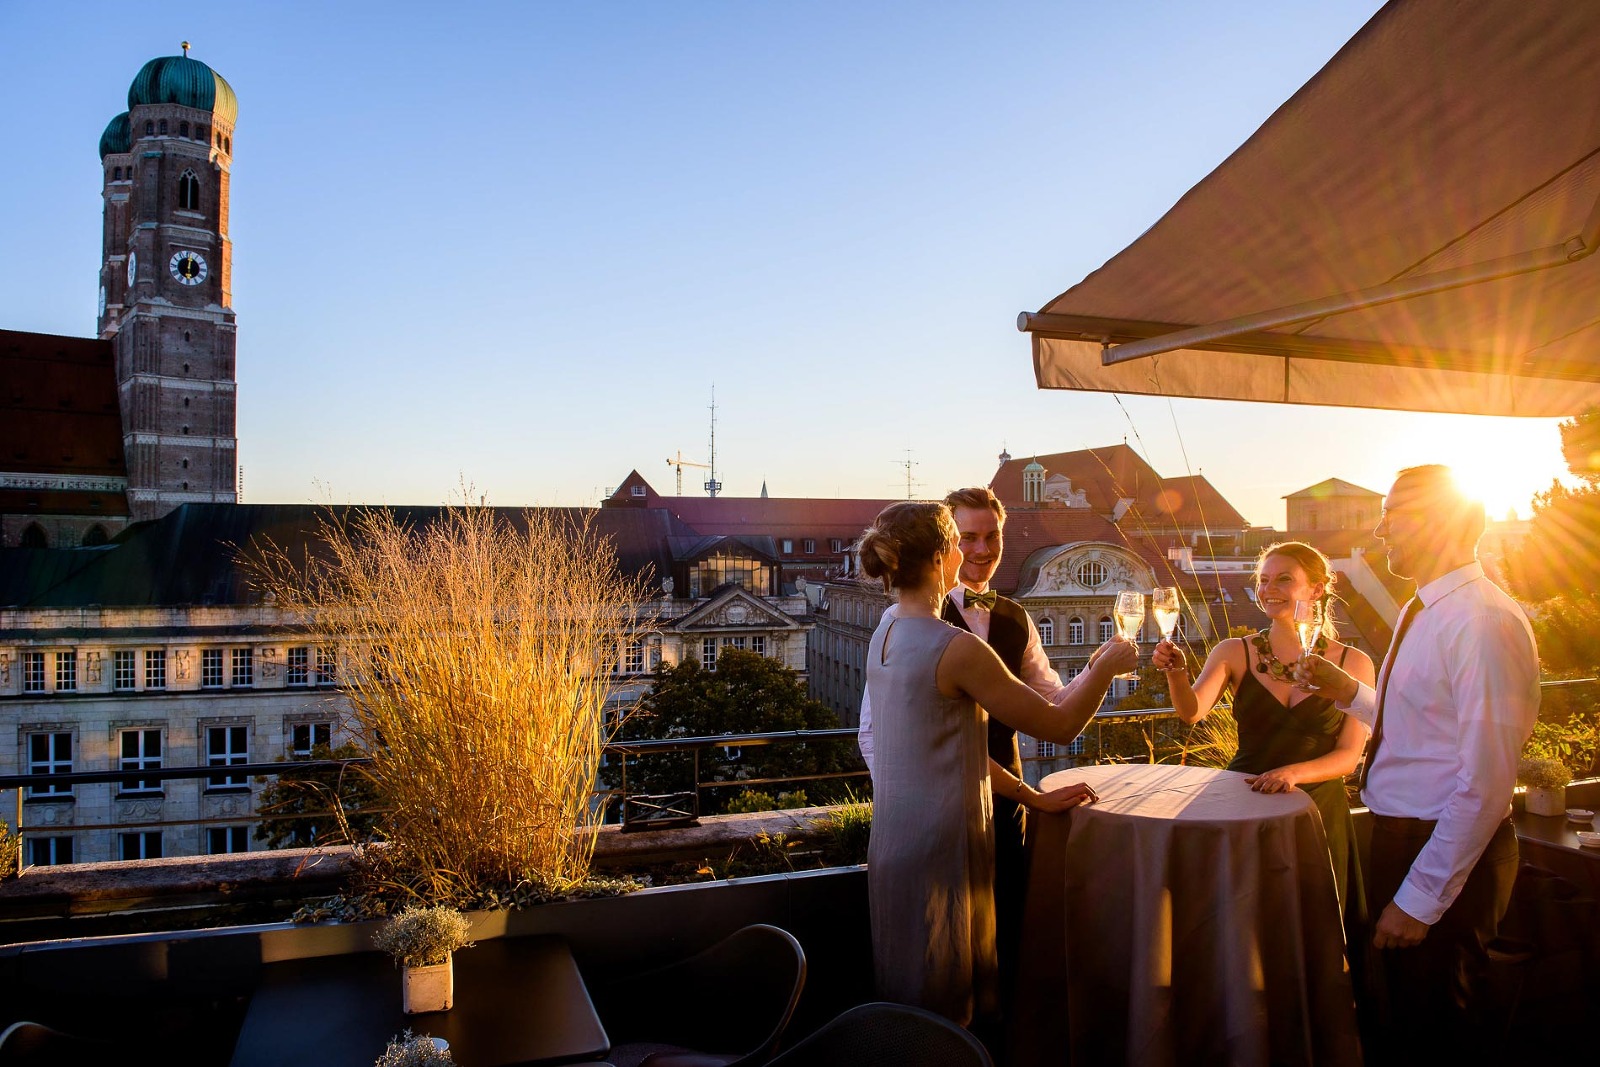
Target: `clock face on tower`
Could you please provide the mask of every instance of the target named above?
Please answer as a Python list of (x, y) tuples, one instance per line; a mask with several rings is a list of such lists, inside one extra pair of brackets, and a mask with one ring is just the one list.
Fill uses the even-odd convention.
[(190, 251), (179, 251), (172, 256), (169, 262), (169, 268), (175, 280), (185, 285), (197, 285), (206, 279), (208, 268), (205, 259), (198, 253)]
[(135, 252), (130, 251), (128, 255), (127, 264), (127, 285), (130, 289), (134, 286), (137, 273), (137, 258)]

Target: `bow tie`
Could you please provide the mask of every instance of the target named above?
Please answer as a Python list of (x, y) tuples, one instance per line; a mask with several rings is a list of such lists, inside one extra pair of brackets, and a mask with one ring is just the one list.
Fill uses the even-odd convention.
[(976, 592), (970, 589), (963, 589), (963, 607), (967, 609), (976, 608), (993, 612), (997, 599), (997, 594), (992, 590), (987, 590), (983, 592)]

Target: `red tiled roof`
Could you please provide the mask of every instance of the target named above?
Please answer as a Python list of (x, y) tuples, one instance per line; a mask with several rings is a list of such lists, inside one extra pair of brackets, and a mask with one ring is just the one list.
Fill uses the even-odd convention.
[(0, 471), (28, 474), (126, 475), (113, 349), (110, 341), (0, 330)]
[(1045, 468), (1047, 478), (1058, 473), (1070, 479), (1073, 489), (1084, 491), (1091, 510), (1110, 515), (1121, 499), (1132, 499), (1150, 521), (1193, 526), (1203, 525), (1212, 530), (1242, 529), (1248, 523), (1202, 475), (1163, 478), (1126, 443), (1114, 446), (1011, 459), (998, 469), (989, 486), (1008, 508), (1023, 507), (1022, 474), (1025, 467), (1036, 460)]

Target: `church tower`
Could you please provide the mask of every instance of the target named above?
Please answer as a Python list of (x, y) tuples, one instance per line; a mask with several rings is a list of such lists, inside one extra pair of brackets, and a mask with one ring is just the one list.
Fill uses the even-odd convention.
[(103, 166), (104, 232), (97, 336), (113, 341), (132, 521), (157, 518), (186, 502), (237, 502), (235, 318), (231, 305), (231, 243), (228, 236), (229, 183), (237, 102), (229, 83), (203, 63), (189, 58), (187, 41), (182, 56), (159, 57), (143, 65), (128, 91), (128, 110), (112, 120), (99, 141)]

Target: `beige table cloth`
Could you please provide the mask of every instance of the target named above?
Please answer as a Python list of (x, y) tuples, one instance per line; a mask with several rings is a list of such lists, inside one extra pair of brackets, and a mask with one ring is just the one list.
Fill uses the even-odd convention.
[(1338, 903), (1320, 819), (1309, 796), (1299, 790), (1273, 795), (1253, 793), (1241, 773), (1181, 766), (1105, 765), (1078, 768), (1046, 777), (1043, 790), (1087, 780), (1101, 800), (1057, 816), (1030, 814), (1030, 871), (1018, 989), (1011, 1014), (1013, 1059), (1016, 1064), (1134, 1065), (1215, 1064), (1358, 1064), (1361, 1057)]

